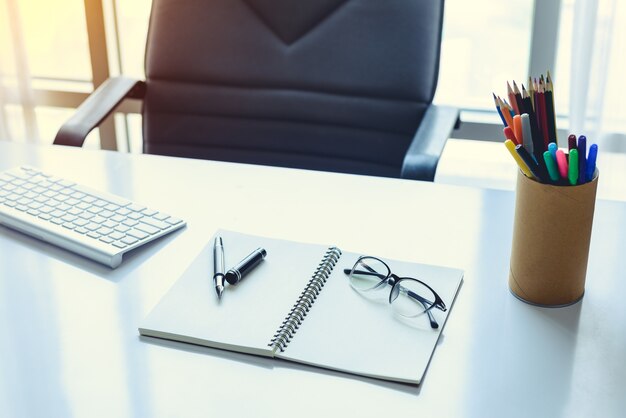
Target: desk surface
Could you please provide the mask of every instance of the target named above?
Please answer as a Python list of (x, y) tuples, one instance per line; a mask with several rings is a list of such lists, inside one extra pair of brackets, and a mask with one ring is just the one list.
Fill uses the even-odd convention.
[[(624, 274), (626, 267), (626, 204), (601, 200), (597, 204), (584, 300), (568, 308), (548, 309), (525, 305), (510, 294), (507, 283), (514, 201), (512, 192), (357, 176), (53, 147), (43, 148), (0, 142), (0, 170), (26, 163), (86, 185), (116, 193), (188, 220), (188, 227), (133, 254), (115, 271), (0, 226), (0, 410), (3, 416), (145, 417), (150, 416), (280, 416), (306, 415), (359, 416), (516, 417), (622, 416), (626, 407), (623, 385), (626, 380), (626, 312)], [(420, 262), (464, 268), (467, 274), (421, 387), (391, 383), (241, 354), (139, 337), (136, 326), (176, 280), (217, 227), (294, 240), (337, 244), (346, 250)], [(369, 196), (367, 206), (362, 201), (359, 196)]]

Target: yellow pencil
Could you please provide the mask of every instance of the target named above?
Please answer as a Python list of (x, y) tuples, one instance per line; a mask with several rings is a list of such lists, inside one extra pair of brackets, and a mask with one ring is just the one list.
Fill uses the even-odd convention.
[(526, 176), (527, 177), (532, 179), (536, 178), (532, 174), (530, 170), (527, 165), (517, 152), (515, 148), (516, 146), (514, 142), (509, 139), (507, 139), (504, 143), (506, 147), (509, 151), (517, 163), (519, 167)]

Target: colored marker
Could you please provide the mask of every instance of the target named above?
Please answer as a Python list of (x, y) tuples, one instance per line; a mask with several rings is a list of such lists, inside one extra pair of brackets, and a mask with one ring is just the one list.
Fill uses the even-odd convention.
[(558, 148), (557, 144), (555, 142), (551, 142), (548, 146), (548, 149), (551, 154), (554, 161), (558, 161), (556, 159), (556, 152)]
[(548, 172), (550, 179), (554, 182), (558, 182), (559, 178), (559, 174), (557, 164), (555, 160), (554, 160), (550, 151), (545, 151), (543, 154), (544, 161), (545, 161)]
[(504, 143), (506, 147), (509, 151), (514, 159), (517, 163), (520, 169), (524, 174), (526, 176), (530, 178), (535, 178), (525, 162), (516, 151), (516, 146), (522, 146), (517, 144), (516, 144), (511, 140), (507, 139)]
[(513, 118), (513, 128), (516, 139), (518, 144), (523, 144), (524, 142), (523, 136), (522, 125), (521, 116), (516, 114)]
[(576, 141), (576, 136), (572, 134), (568, 136), (568, 151), (570, 151), (577, 148)]
[(529, 114), (525, 113), (521, 115), (522, 130), (523, 140), (523, 144), (526, 149), (530, 154), (534, 153), (533, 139)]
[(569, 153), (569, 160), (568, 177), (570, 185), (576, 185), (578, 180), (578, 171), (579, 167), (578, 160), (579, 160), (578, 151), (576, 148), (572, 148)]
[(596, 163), (598, 148), (597, 144), (590, 145), (589, 154), (587, 159), (586, 176), (586, 180), (587, 182), (592, 180), (596, 169)]
[(578, 152), (579, 169), (579, 173), (578, 184), (582, 184), (586, 183), (586, 137), (582, 134), (578, 139), (578, 144), (577, 148)]
[(540, 167), (534, 159), (530, 154), (524, 147), (524, 146), (520, 144), (515, 146), (515, 150), (525, 163), (532, 174), (538, 181), (543, 182), (543, 180), (539, 170), (540, 170)]
[(561, 179), (567, 179), (568, 177), (568, 173), (567, 160), (565, 155), (563, 151), (559, 149), (559, 150), (556, 151), (556, 159)]
[(503, 129), (503, 132), (506, 139), (513, 141), (515, 144), (516, 145), (520, 143), (518, 141), (511, 126), (508, 126)]

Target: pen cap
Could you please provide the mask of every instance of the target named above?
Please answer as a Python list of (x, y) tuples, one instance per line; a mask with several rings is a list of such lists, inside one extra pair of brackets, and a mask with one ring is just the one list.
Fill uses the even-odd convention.
[(513, 294), (521, 300), (537, 305), (554, 307), (570, 305), (583, 298), (598, 179), (598, 171), (591, 182), (574, 186), (560, 186), (540, 183), (518, 173), (512, 247), (511, 253), (509, 277), (509, 286)]

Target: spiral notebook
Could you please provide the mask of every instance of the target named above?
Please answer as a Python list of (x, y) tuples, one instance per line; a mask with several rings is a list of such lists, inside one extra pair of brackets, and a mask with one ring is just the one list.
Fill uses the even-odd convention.
[(267, 257), (236, 286), (227, 285), (221, 301), (217, 299), (212, 278), (213, 237), (188, 268), (140, 325), (139, 332), (143, 335), (281, 359), (380, 379), (419, 384), (426, 370), (463, 278), (463, 271), (451, 268), (390, 260), (385, 260), (396, 275), (419, 278), (432, 286), (447, 304), (448, 311), (435, 313), (440, 328), (434, 329), (396, 317), (386, 301), (375, 301), (364, 297), (352, 288), (343, 269), (352, 267), (361, 254), (342, 252), (339, 248), (249, 235), (220, 229), (216, 234), (224, 240), (226, 266), (233, 266), (258, 246), (266, 249)]

